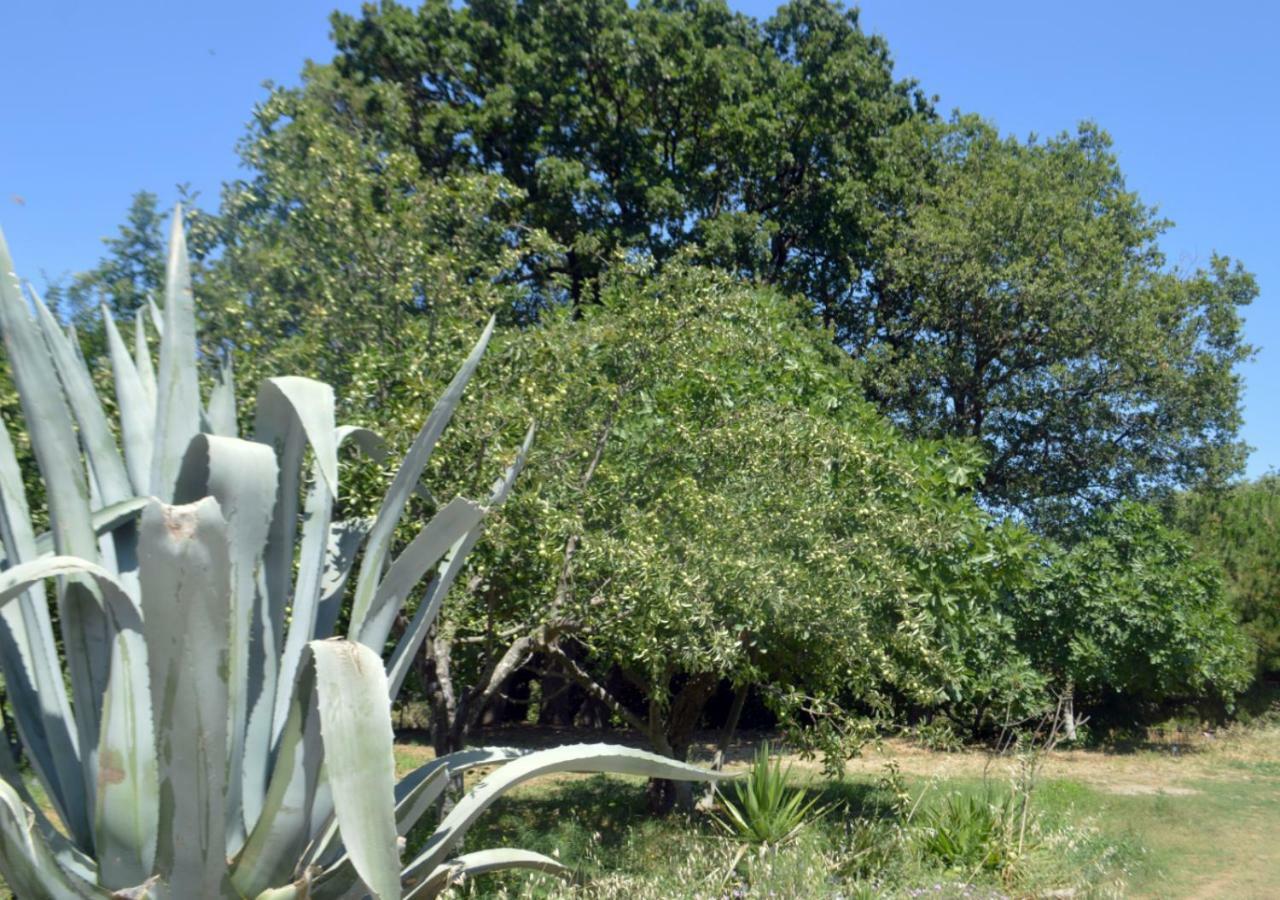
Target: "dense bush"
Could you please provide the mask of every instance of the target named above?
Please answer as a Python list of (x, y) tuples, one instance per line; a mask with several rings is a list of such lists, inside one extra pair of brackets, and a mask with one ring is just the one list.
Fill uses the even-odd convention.
[(1248, 647), (1236, 623), (1217, 568), (1196, 558), (1185, 535), (1165, 525), (1156, 509), (1131, 503), (1094, 516), (1083, 527), (1074, 546), (1055, 555), (1033, 591), (1027, 593), (1020, 610), (1020, 638), (1038, 668), (1052, 679), (1059, 690), (1072, 688), (1085, 699), (1114, 692), (1136, 699), (1192, 698), (1208, 694), (1229, 698), (1249, 682)]
[(1178, 495), (1172, 505), (1172, 522), (1190, 534), (1197, 555), (1222, 566), (1227, 591), (1239, 619), (1255, 647), (1258, 670), (1267, 675), (1280, 674), (1280, 476), (1270, 474), (1251, 482), (1240, 484), (1222, 492), (1191, 492)]

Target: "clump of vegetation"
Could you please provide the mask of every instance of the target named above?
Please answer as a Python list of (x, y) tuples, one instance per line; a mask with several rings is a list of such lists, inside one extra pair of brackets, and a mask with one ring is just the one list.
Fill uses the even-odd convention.
[(1013, 860), (1012, 842), (1016, 841), (1017, 806), (1010, 797), (979, 796), (962, 794), (949, 794), (942, 802), (927, 808), (922, 816), (919, 844), (923, 851), (946, 867), (971, 872), (983, 871), (996, 872), (1006, 869)]
[(828, 809), (819, 805), (819, 798), (792, 784), (791, 767), (783, 769), (780, 758), (771, 757), (769, 746), (766, 742), (757, 749), (752, 766), (744, 777), (735, 781), (728, 790), (719, 792), (722, 815), (713, 817), (715, 822), (728, 833), (740, 841), (765, 847), (777, 847), (794, 840), (811, 821), (827, 813)]

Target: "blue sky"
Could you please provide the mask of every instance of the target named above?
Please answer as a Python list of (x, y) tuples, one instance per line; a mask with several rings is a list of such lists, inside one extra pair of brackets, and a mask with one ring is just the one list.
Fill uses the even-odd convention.
[[(978, 112), (1015, 135), (1052, 134), (1091, 118), (1110, 131), (1130, 186), (1178, 224), (1163, 242), (1170, 260), (1185, 267), (1203, 264), (1214, 250), (1243, 260), (1259, 279), (1263, 294), (1247, 313), (1247, 337), (1261, 349), (1246, 369), (1245, 439), (1254, 446), (1249, 475), (1280, 467), (1280, 416), (1273, 410), (1280, 385), (1280, 312), (1270, 298), (1280, 290), (1275, 211), (1280, 208), (1280, 8), (1270, 3), (1223, 0), (1210, 5), (1142, 0), (1073, 3), (916, 0), (869, 0), (861, 5), (864, 28), (887, 36), (900, 75), (917, 78), (944, 108)], [(0, 68), (6, 129), (0, 140), (0, 219), (21, 274), (37, 282), (89, 266), (100, 256), (101, 238), (114, 232), (133, 192), (146, 187), (171, 202), (175, 183), (188, 182), (212, 205), (221, 183), (239, 173), (234, 148), (268, 79), (293, 84), (305, 58), (329, 59), (327, 12), (332, 8), (356, 9), (357, 3), (224, 0), (218, 3), (20, 1), (7, 5)], [(756, 16), (769, 15), (776, 3), (738, 0), (732, 5)]]

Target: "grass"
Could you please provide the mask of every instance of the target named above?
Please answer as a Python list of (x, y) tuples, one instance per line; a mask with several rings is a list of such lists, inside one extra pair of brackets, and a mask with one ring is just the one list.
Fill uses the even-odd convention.
[[(1034, 795), (1035, 816), (1022, 854), (977, 866), (949, 862), (929, 838), (945, 809), (1000, 802), (1008, 793), (1004, 762), (991, 765), (981, 752), (935, 753), (896, 743), (855, 763), (844, 781), (825, 781), (813, 768), (796, 767), (797, 777), (833, 810), (801, 832), (794, 844), (760, 851), (725, 837), (704, 815), (649, 818), (640, 779), (568, 776), (531, 783), (498, 802), (466, 836), (466, 849), (518, 845), (556, 856), (578, 872), (575, 885), (526, 875), (486, 876), (453, 892), (456, 897), (658, 898), (835, 897), (1272, 897), (1280, 880), (1280, 855), (1270, 840), (1280, 829), (1280, 731), (1255, 729), (1227, 734), (1197, 752), (1144, 751), (1133, 753), (1078, 751), (1054, 754)], [(887, 760), (894, 760), (904, 773), (904, 784), (920, 803), (909, 819), (900, 815), (881, 777)], [(397, 748), (406, 769), (430, 755), (419, 747)]]
[[(1007, 866), (950, 865), (931, 849), (927, 827), (946, 806), (967, 807), (957, 797), (997, 803), (1007, 795), (1008, 765), (975, 751), (935, 752), (907, 742), (891, 742), (851, 763), (846, 779), (828, 782), (815, 768), (797, 760), (795, 774), (832, 811), (801, 831), (794, 843), (760, 851), (728, 838), (704, 814), (653, 819), (647, 814), (641, 779), (606, 776), (562, 776), (529, 783), (496, 803), (466, 835), (465, 849), (505, 846), (523, 847), (554, 855), (575, 869), (578, 879), (571, 886), (540, 876), (490, 875), (453, 890), (451, 897), (562, 898), (602, 900), (736, 900), (740, 898), (876, 897), (989, 898), (1004, 897), (1271, 898), (1280, 884), (1280, 848), (1272, 837), (1280, 831), (1280, 726), (1233, 729), (1191, 751), (1143, 750), (1135, 752), (1071, 751), (1052, 754), (1034, 794), (1035, 819), (1024, 853)], [(918, 803), (910, 818), (901, 815), (883, 775), (890, 761), (903, 773), (903, 784)], [(396, 746), (397, 764), (402, 773), (431, 758), (430, 748), (405, 742)], [(421, 832), (410, 835), (408, 853), (426, 838)]]

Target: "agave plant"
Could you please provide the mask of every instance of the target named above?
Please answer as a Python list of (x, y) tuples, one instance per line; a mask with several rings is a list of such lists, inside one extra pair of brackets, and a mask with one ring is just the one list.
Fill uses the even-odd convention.
[(769, 745), (766, 741), (757, 749), (752, 766), (744, 779), (735, 783), (731, 791), (721, 795), (723, 816), (713, 815), (713, 820), (732, 837), (745, 843), (776, 847), (792, 841), (807, 824), (825, 814), (828, 808), (817, 806), (819, 797), (806, 798), (806, 790), (791, 786), (791, 767), (782, 770), (780, 758), (771, 755)]
[[(34, 294), (24, 296), (0, 236), (0, 326), (34, 454), (46, 487), (49, 533), (36, 535), (10, 435), (0, 426), (0, 533), (6, 558), (0, 576), (0, 666), (25, 758), (49, 805), (39, 805), (5, 742), (0, 741), (0, 873), (21, 897), (433, 897), (464, 875), (512, 866), (566, 873), (558, 862), (530, 851), (499, 849), (456, 855), (463, 831), (504, 791), (537, 775), (559, 771), (618, 772), (680, 780), (710, 780), (715, 774), (630, 748), (582, 744), (521, 755), (501, 748), (467, 750), (434, 760), (395, 782), (391, 709), (410, 665), (491, 509), (504, 501), (523, 463), (533, 431), (483, 504), (459, 497), (446, 505), (395, 555), (393, 533), (490, 337), (491, 323), (417, 434), (374, 518), (335, 521), (340, 448), (347, 443), (376, 456), (384, 453), (374, 432), (336, 425), (334, 391), (323, 383), (300, 377), (268, 378), (257, 391), (251, 436), (240, 438), (232, 372), (224, 367), (204, 403), (199, 394), (196, 320), (180, 210), (173, 217), (163, 305), (136, 316), (132, 353), (105, 308), (103, 314), (119, 419), (113, 430), (75, 341)], [(447, 784), (469, 768), (503, 763), (441, 818), (414, 860), (401, 861), (402, 838), (435, 804)], [(393, 621), (421, 583), (417, 612), (383, 663)], [(148, 318), (160, 341), (158, 370), (148, 353)]]

